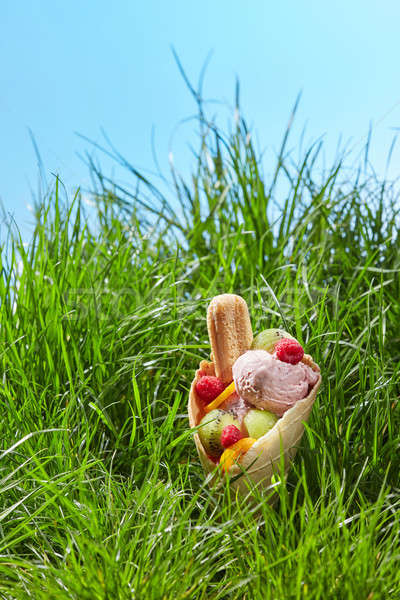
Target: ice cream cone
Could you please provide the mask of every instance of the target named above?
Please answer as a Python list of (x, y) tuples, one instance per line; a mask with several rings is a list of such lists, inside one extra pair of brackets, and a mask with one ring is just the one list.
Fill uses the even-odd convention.
[[(256, 441), (250, 449), (240, 457), (239, 461), (229, 469), (229, 478), (230, 484), (234, 490), (238, 490), (243, 495), (248, 495), (250, 486), (249, 482), (261, 489), (266, 490), (270, 487), (273, 474), (281, 471), (282, 457), (284, 461), (285, 474), (289, 470), (304, 431), (304, 423), (307, 422), (321, 382), (320, 370), (309, 355), (304, 355), (303, 361), (318, 373), (319, 377), (307, 397), (296, 402), (294, 406), (286, 411), (270, 431)], [(196, 396), (195, 385), (200, 377), (199, 373), (210, 375), (215, 375), (215, 368), (212, 362), (202, 361), (191, 386), (188, 405), (189, 423), (191, 428), (196, 427), (206, 412)], [(214, 472), (216, 477), (220, 478), (222, 484), (225, 480), (225, 475), (207, 455), (197, 432), (194, 432), (194, 439), (201, 463), (206, 474)]]

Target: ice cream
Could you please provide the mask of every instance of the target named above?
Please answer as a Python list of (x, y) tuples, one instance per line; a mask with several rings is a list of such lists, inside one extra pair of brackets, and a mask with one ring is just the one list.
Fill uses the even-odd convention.
[(244, 400), (258, 408), (270, 411), (281, 416), (298, 401), (304, 398), (308, 395), (310, 387), (317, 382), (319, 375), (305, 363), (299, 362), (293, 365), (280, 360), (275, 356), (264, 350), (248, 350), (237, 359), (232, 368), (236, 391)]

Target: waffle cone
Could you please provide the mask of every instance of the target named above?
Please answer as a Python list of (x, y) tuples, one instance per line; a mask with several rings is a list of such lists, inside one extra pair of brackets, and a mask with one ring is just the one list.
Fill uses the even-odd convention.
[[(304, 423), (308, 421), (321, 381), (320, 370), (309, 355), (304, 355), (303, 361), (320, 375), (308, 396), (301, 400), (297, 401), (295, 405), (286, 411), (269, 432), (257, 440), (253, 445), (239, 460), (238, 464), (233, 465), (229, 471), (230, 486), (244, 495), (249, 494), (249, 482), (258, 488), (267, 490), (270, 486), (273, 474), (281, 470), (282, 459), (284, 459), (285, 475), (289, 470), (304, 431)], [(189, 424), (191, 428), (196, 427), (205, 413), (195, 394), (195, 385), (199, 377), (199, 370), (208, 375), (215, 375), (214, 364), (206, 361), (202, 361), (191, 386), (188, 405)], [(207, 455), (197, 432), (194, 432), (194, 439), (201, 463), (206, 474), (213, 472), (223, 483), (224, 479), (223, 473), (216, 469), (216, 465)]]

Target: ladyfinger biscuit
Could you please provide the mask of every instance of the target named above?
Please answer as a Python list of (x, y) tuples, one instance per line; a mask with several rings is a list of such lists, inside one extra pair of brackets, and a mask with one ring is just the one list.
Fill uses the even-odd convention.
[(223, 294), (214, 297), (210, 303), (207, 313), (207, 324), (212, 353), (212, 357), (215, 367), (216, 376), (220, 378), (223, 382), (228, 383), (232, 381), (232, 367), (234, 363), (240, 355), (249, 350), (253, 339), (252, 329), (247, 304), (243, 298), (234, 294)]

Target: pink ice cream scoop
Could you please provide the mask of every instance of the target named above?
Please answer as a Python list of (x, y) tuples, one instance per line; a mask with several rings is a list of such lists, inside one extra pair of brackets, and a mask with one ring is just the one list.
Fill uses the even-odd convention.
[(240, 356), (233, 365), (232, 371), (236, 390), (240, 397), (258, 408), (267, 410), (281, 416), (298, 401), (307, 396), (309, 392), (309, 386), (316, 384), (319, 375), (307, 365), (301, 362), (294, 365), (281, 361), (265, 350), (249, 350)]

